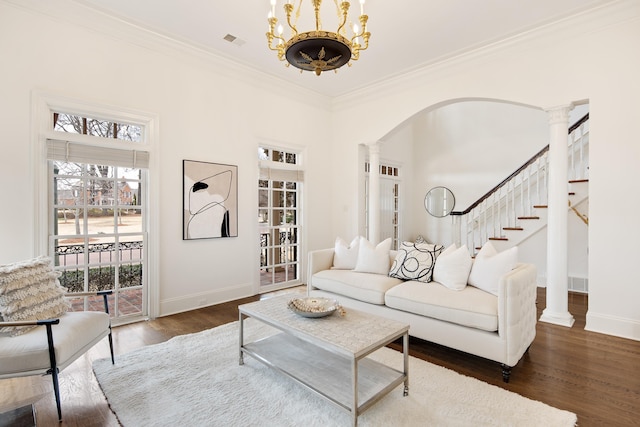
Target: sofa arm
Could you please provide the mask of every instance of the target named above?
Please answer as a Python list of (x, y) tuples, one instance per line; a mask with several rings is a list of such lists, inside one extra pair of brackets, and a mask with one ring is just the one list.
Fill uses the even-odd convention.
[(536, 306), (537, 292), (537, 272), (534, 264), (520, 264), (500, 279), (498, 299), (498, 330), (500, 337), (506, 341), (505, 352), (506, 365), (515, 366), (534, 339), (536, 334), (537, 312)]
[(328, 248), (330, 249), (325, 249), (310, 251), (308, 255), (307, 283), (308, 290), (310, 290), (312, 285), (312, 276), (319, 271), (328, 270), (332, 268), (333, 264), (334, 248)]

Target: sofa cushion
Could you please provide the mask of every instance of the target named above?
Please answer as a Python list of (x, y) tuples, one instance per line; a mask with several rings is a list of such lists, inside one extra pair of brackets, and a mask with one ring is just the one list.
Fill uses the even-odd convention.
[(346, 241), (339, 237), (336, 238), (334, 249), (333, 268), (352, 270), (355, 268), (358, 257), (360, 236), (356, 236), (351, 243), (347, 243)]
[(436, 264), (436, 259), (443, 249), (443, 246), (425, 243), (409, 242), (403, 242), (398, 250), (398, 252), (390, 271), (389, 276), (405, 280), (415, 280), (423, 282), (430, 282), (432, 279), (434, 265)]
[(320, 271), (312, 276), (312, 285), (317, 288), (337, 294), (369, 303), (381, 305), (385, 303), (385, 294), (388, 290), (401, 283), (402, 280), (385, 275), (333, 269)]
[(498, 297), (474, 287), (468, 286), (462, 290), (454, 291), (434, 281), (428, 283), (413, 281), (407, 281), (387, 291), (385, 298), (385, 303), (388, 307), (441, 320), (487, 331), (498, 331)]
[[(100, 339), (108, 334), (110, 321), (109, 316), (103, 312), (86, 311), (88, 312), (69, 312), (63, 315), (59, 316), (60, 324), (52, 326), (57, 364), (63, 367), (70, 361), (75, 359), (88, 349), (85, 337), (93, 336)], [(13, 337), (0, 337), (0, 375), (14, 374), (18, 372), (31, 371), (45, 371), (50, 365), (46, 328), (45, 326), (39, 326), (19, 336)], [(15, 356), (20, 353), (22, 357)]]

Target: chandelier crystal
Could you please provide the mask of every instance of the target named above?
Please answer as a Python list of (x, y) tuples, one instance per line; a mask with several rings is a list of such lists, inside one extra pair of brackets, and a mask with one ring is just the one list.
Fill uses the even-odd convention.
[(334, 0), (338, 17), (338, 26), (335, 32), (327, 31), (322, 28), (321, 16), (320, 12), (322, 0), (311, 0), (314, 10), (315, 30), (299, 32), (296, 26), (303, 0), (299, 0), (292, 23), (292, 15), (294, 11), (294, 0), (285, 0), (283, 7), (286, 17), (286, 21), (291, 31), (291, 35), (288, 40), (283, 37), (284, 29), (276, 17), (276, 7), (277, 0), (270, 0), (271, 8), (268, 16), (269, 30), (266, 34), (269, 49), (277, 52), (278, 59), (287, 62), (300, 70), (313, 71), (319, 76), (323, 71), (336, 70), (346, 64), (359, 59), (360, 52), (368, 48), (370, 35), (367, 29), (368, 16), (364, 12), (364, 6), (365, 0), (360, 0), (360, 15), (358, 19), (360, 25), (351, 25), (348, 18), (350, 3), (345, 1), (338, 4), (338, 0)]

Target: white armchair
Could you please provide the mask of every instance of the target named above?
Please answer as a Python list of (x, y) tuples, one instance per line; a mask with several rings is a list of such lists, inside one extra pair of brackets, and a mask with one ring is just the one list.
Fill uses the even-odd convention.
[(0, 379), (37, 375), (51, 374), (59, 420), (62, 420), (58, 374), (106, 336), (108, 335), (112, 362), (114, 363), (113, 345), (107, 299), (111, 291), (93, 293), (73, 293), (73, 297), (87, 296), (99, 294), (103, 296), (106, 310), (102, 312), (85, 311), (81, 312), (68, 312), (58, 318), (28, 321), (0, 322), (0, 327), (10, 327), (38, 325), (38, 327), (18, 336), (0, 336)]
[[(102, 339), (108, 335), (112, 362), (114, 363), (113, 345), (108, 304), (108, 296), (112, 291), (64, 294), (58, 280), (60, 273), (53, 270), (50, 259), (41, 257), (29, 261), (0, 267), (0, 379), (37, 375), (51, 375), (59, 420), (62, 420), (58, 374)], [(67, 310), (68, 304), (65, 297), (81, 297), (101, 295), (104, 301), (104, 312), (94, 311), (71, 312)]]

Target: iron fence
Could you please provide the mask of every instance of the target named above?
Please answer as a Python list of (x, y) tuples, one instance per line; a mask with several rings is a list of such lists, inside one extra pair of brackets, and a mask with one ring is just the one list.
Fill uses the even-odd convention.
[[(68, 292), (84, 292), (85, 273), (88, 274), (89, 291), (97, 291), (115, 289), (116, 267), (112, 265), (102, 265), (90, 266), (94, 264), (111, 263), (119, 259), (121, 264), (117, 267), (119, 287), (124, 288), (142, 285), (143, 261), (143, 241), (133, 241), (131, 242), (119, 242), (116, 248), (116, 243), (102, 243), (88, 244), (85, 252), (85, 244), (67, 245), (60, 245), (55, 247), (55, 264), (61, 268), (60, 282), (63, 287), (67, 288)], [(88, 262), (83, 261), (86, 253), (88, 257)], [(90, 265), (86, 270), (85, 264)]]

